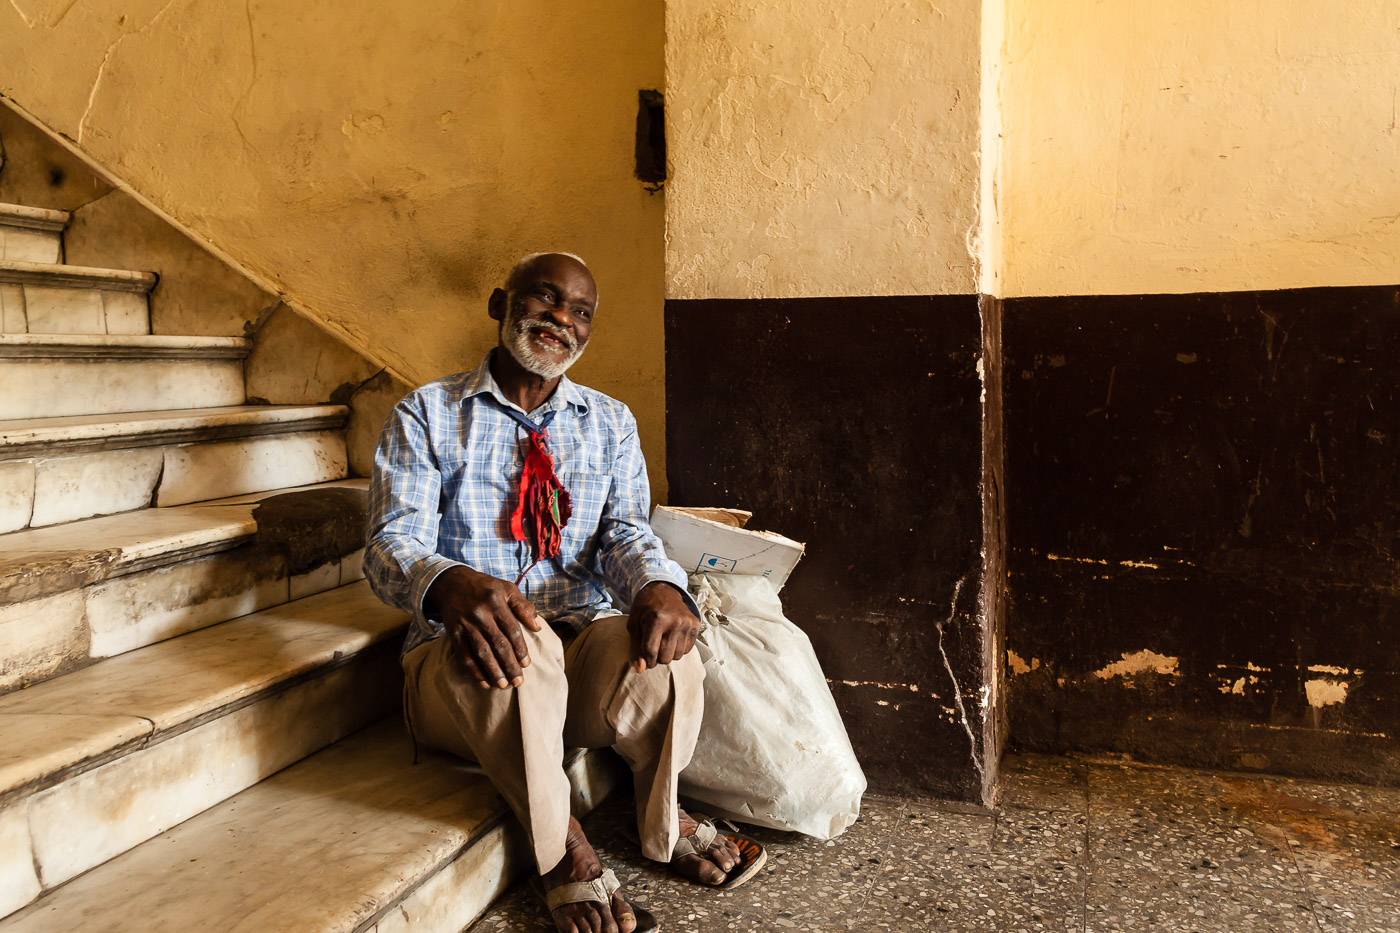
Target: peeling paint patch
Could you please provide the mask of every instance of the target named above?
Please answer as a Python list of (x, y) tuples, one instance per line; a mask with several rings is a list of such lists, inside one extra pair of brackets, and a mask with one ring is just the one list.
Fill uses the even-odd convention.
[(1179, 658), (1166, 656), (1145, 649), (1132, 654), (1124, 653), (1121, 660), (1108, 665), (1100, 670), (1094, 672), (1094, 676), (1103, 679), (1129, 676), (1149, 672), (1165, 675), (1174, 675), (1178, 673)]
[(847, 680), (835, 681), (827, 677), (827, 682), (833, 684), (838, 682), (846, 686), (859, 687), (874, 687), (882, 689), (899, 690), (906, 690), (917, 693), (919, 689), (917, 684), (890, 682)]
[(1359, 675), (1363, 673), (1360, 669), (1354, 670), (1337, 666), (1327, 665), (1312, 665), (1307, 668), (1308, 672), (1330, 674), (1335, 676), (1346, 675)]
[(1007, 650), (1007, 662), (1014, 675), (1020, 675), (1025, 674), (1040, 668), (1041, 664), (1039, 659), (1032, 659), (1028, 663), (1013, 651)]
[(1246, 682), (1246, 677), (1240, 677), (1231, 684), (1229, 683), (1223, 684), (1220, 688), (1220, 692), (1224, 694), (1243, 695)]
[(1305, 682), (1304, 686), (1309, 705), (1315, 708), (1344, 703), (1348, 693), (1349, 687), (1346, 683), (1325, 678), (1318, 678)]
[(1066, 561), (1111, 566), (1115, 564), (1119, 566), (1135, 568), (1160, 569), (1160, 565), (1152, 562), (1135, 560), (1111, 561), (1104, 559), (1085, 558), (1060, 555), (1052, 553), (1046, 553), (1046, 559), (1057, 561)]

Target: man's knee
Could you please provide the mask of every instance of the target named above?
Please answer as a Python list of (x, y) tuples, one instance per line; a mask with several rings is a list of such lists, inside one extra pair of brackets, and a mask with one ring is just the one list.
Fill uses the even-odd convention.
[[(428, 682), (434, 682), (467, 702), (507, 702), (514, 699), (516, 688), (481, 688), (459, 655), (459, 649), (452, 639), (444, 635), (427, 644), (423, 663), (414, 666), (405, 658), (405, 671), (414, 690), (421, 684), (426, 688)], [(537, 688), (546, 682), (557, 689), (565, 689), (563, 644), (558, 635), (547, 624), (538, 633), (522, 628), (523, 639), (530, 663), (523, 671), (524, 684)]]
[(684, 656), (667, 664), (659, 664), (640, 673), (630, 666), (624, 676), (624, 686), (641, 705), (656, 706), (675, 700), (689, 699), (701, 692), (705, 671), (697, 652), (693, 650)]
[(533, 632), (526, 628), (521, 628), (528, 656), (532, 665), (538, 660), (545, 661), (562, 670), (564, 662), (564, 647), (561, 639), (550, 625), (542, 624), (539, 632)]

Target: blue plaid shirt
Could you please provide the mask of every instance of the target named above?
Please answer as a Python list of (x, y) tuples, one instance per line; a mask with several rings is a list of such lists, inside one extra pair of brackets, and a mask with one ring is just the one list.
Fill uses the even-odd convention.
[[(424, 616), (423, 598), (438, 574), (459, 564), (511, 582), (533, 561), (528, 543), (513, 541), (510, 526), (527, 439), (526, 430), (505, 411), (522, 409), (505, 399), (489, 370), (493, 349), (474, 370), (433, 381), (405, 397), (388, 417), (377, 449), (370, 493), (369, 535), (364, 572), (379, 599), (414, 614), (404, 653), (443, 632), (442, 623)], [(519, 587), (553, 626), (578, 632), (594, 619), (618, 612), (604, 584), (628, 601), (646, 584), (661, 580), (678, 586), (696, 616), (683, 568), (669, 559), (649, 525), (649, 484), (634, 417), (625, 404), (562, 377), (551, 398), (528, 416), (537, 423), (549, 409), (557, 412), (548, 428), (556, 472), (571, 496), (573, 515), (563, 531), (561, 555), (534, 567)]]

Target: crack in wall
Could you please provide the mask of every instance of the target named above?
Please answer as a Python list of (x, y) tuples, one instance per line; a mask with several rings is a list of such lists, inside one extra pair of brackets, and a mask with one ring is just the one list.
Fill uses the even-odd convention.
[(258, 70), (259, 66), (256, 37), (253, 23), (252, 8), (252, 0), (245, 0), (244, 11), (248, 29), (249, 55), (251, 66), (251, 75), (247, 85), (230, 113), (230, 121), (246, 149), (260, 155), (259, 150), (250, 141), (242, 125), (240, 114), (246, 107), (258, 78)]
[(41, 21), (39, 16), (32, 17), (22, 8), (17, 0), (10, 0), (10, 4), (16, 11), (29, 29), (33, 29), (39, 26), (52, 29), (60, 25), (79, 0), (70, 0), (58, 10), (56, 17), (51, 10), (48, 21)]
[(938, 648), (952, 685), (953, 697), (959, 719), (969, 739), (971, 760), (979, 778), (979, 783), (985, 783), (985, 773), (981, 748), (970, 722), (959, 683), (944, 644), (945, 629), (956, 621), (959, 600), (961, 592), (970, 574), (965, 575), (956, 582), (951, 600), (950, 611), (947, 618), (938, 622), (936, 626), (938, 633)]
[(17, 0), (10, 0), (10, 3), (22, 20), (27, 28), (31, 29), (35, 28), (36, 24), (29, 16), (20, 5)]
[[(119, 36), (107, 47), (90, 91), (86, 107), (78, 123), (76, 142), (81, 146), (87, 131), (87, 125), (95, 104), (98, 93), (107, 75), (107, 70), (116, 50), (126, 39), (143, 34), (158, 22), (178, 0), (170, 0), (144, 25), (133, 31)], [(13, 5), (16, 0), (11, 0)]]

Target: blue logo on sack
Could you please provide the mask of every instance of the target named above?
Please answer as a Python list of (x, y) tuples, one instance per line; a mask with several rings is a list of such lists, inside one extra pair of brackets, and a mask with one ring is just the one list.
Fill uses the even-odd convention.
[(737, 560), (725, 558), (707, 553), (701, 556), (696, 572), (711, 572), (732, 573), (735, 569)]

